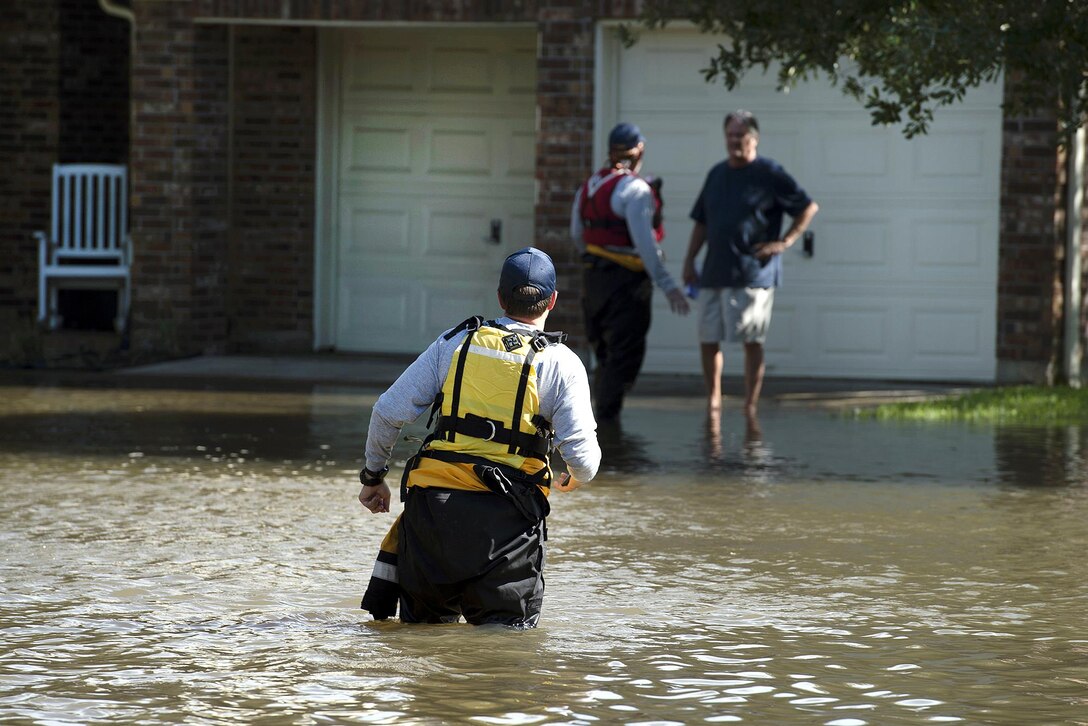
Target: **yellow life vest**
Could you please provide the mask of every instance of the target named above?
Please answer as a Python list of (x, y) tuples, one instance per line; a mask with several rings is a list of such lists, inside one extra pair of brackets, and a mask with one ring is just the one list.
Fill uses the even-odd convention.
[(539, 414), (540, 405), (533, 359), (549, 345), (564, 340), (566, 334), (508, 329), (495, 322), (474, 317), (455, 328), (445, 336), (450, 339), (466, 329), (468, 333), (452, 358), (441, 392), (432, 407), (432, 418), (437, 412), (438, 420), (406, 474), (406, 487), (435, 487), (481, 491), (492, 490), (477, 475), (476, 465), (495, 466), (538, 486), (545, 495), (549, 492), (551, 477), (549, 458), (553, 432), (550, 423)]

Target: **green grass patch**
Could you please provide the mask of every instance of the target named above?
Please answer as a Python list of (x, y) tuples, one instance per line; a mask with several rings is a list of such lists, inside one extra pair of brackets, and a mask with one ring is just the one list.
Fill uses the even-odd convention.
[(1025, 425), (1088, 424), (1088, 389), (1077, 389), (1066, 387), (1012, 386), (982, 389), (926, 401), (888, 404), (858, 411), (858, 416), (883, 420), (923, 421), (951, 421), (992, 422)]

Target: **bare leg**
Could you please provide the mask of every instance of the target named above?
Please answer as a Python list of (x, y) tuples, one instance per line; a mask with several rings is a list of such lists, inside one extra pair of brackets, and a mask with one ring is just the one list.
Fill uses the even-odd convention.
[(701, 359), (708, 403), (707, 408), (708, 415), (719, 416), (721, 409), (721, 378), (723, 366), (723, 356), (718, 343), (700, 343)]
[(745, 343), (745, 376), (746, 396), (744, 412), (746, 417), (751, 421), (755, 419), (765, 371), (764, 356), (764, 349), (762, 344), (756, 343)]

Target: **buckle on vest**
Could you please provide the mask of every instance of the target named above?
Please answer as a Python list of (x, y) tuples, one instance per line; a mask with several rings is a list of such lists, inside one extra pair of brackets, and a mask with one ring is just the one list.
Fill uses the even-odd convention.
[(532, 339), (531, 344), (532, 348), (537, 352), (541, 352), (547, 348), (550, 343), (548, 339), (543, 336), (536, 336)]
[(489, 441), (493, 439), (497, 432), (497, 428), (493, 420), (488, 419), (484, 419), (485, 422), (490, 425), (491, 429), (490, 433), (486, 437), (482, 437), (484, 441)]

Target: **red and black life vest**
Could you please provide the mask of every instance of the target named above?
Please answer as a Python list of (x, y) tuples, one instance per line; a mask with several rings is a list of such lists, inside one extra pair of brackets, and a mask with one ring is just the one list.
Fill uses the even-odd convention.
[[(634, 174), (629, 169), (605, 167), (588, 179), (582, 187), (580, 214), (584, 230), (584, 240), (586, 244), (604, 248), (613, 247), (634, 247), (633, 242), (625, 220), (614, 213), (611, 206), (612, 195), (621, 179)], [(656, 186), (650, 184), (654, 202), (654, 215), (652, 224), (655, 241), (660, 244), (664, 237), (664, 231), (662, 219), (662, 200)]]

